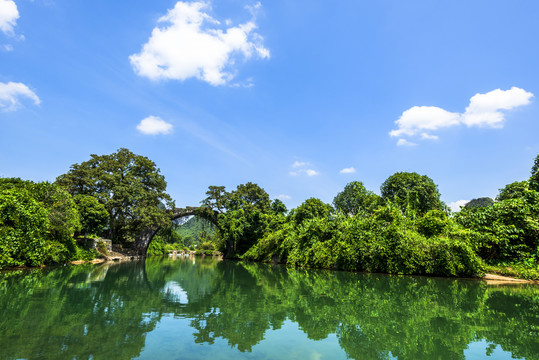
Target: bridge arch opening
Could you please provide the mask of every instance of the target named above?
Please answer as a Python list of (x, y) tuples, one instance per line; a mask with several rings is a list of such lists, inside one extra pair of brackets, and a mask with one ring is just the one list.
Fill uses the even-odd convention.
[[(218, 213), (210, 208), (204, 207), (186, 207), (184, 208), (176, 208), (171, 218), (172, 221), (176, 220), (183, 217), (194, 216), (202, 218), (208, 221), (214, 225), (218, 229), (217, 217)], [(146, 230), (138, 240), (135, 244), (136, 249), (140, 256), (141, 255), (146, 256), (147, 251), (150, 244), (153, 239), (161, 227), (155, 227)]]

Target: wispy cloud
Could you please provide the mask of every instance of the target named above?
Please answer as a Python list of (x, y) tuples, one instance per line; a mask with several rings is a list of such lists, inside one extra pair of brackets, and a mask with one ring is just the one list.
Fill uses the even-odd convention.
[(310, 167), (310, 163), (306, 162), (296, 161), (290, 166), (295, 170), (293, 170), (288, 173), (292, 176), (294, 176), (305, 175), (309, 177), (315, 176), (320, 174), (319, 172), (313, 169), (309, 168)]
[(357, 172), (355, 171), (357, 170), (353, 167), (349, 167), (347, 168), (343, 168), (343, 169), (339, 171), (339, 173), (344, 174), (349, 174)]
[[(237, 159), (246, 164), (252, 164), (230, 148), (224, 143), (223, 136), (227, 131), (217, 124), (218, 130), (214, 132), (207, 129), (210, 127), (203, 127), (197, 122), (189, 120), (184, 118), (175, 122), (176, 126), (185, 132), (197, 138), (208, 145), (221, 152)], [(214, 124), (211, 128), (215, 128)]]
[(0, 83), (0, 109), (4, 111), (14, 111), (22, 107), (21, 100), (25, 98), (31, 100), (35, 105), (39, 105), (41, 101), (38, 96), (23, 83), (10, 82), (6, 83)]
[(285, 194), (281, 194), (277, 196), (277, 198), (283, 200), (287, 200), (291, 199), (291, 196)]
[(511, 110), (518, 107), (529, 104), (533, 94), (517, 87), (513, 87), (508, 90), (497, 89), (484, 94), (477, 94), (472, 97), (468, 106), (463, 113), (451, 112), (438, 107), (430, 106), (415, 106), (403, 112), (400, 118), (395, 122), (397, 129), (391, 131), (389, 135), (393, 137), (400, 137), (397, 143), (400, 146), (413, 144), (401, 137), (418, 137), (425, 140), (437, 140), (438, 136), (431, 133), (433, 131), (464, 124), (468, 127), (476, 126), (480, 127), (497, 128), (502, 128), (505, 121), (505, 111)]
[(406, 147), (416, 146), (417, 144), (401, 138), (397, 142), (397, 146), (408, 146)]
[[(158, 26), (152, 30), (152, 34), (147, 43), (143, 45), (141, 52), (130, 56), (131, 63), (136, 73), (154, 80), (163, 79), (185, 80), (189, 78), (197, 78), (215, 86), (228, 84), (234, 78), (237, 71), (234, 67), (238, 58), (250, 59), (255, 56), (262, 59), (271, 57), (269, 50), (263, 46), (263, 38), (255, 31), (257, 27), (255, 13), (261, 7), (260, 3), (248, 8), (252, 16), (251, 21), (231, 27), (230, 21), (225, 21), (225, 27), (221, 22), (209, 15), (211, 8), (210, 2), (183, 2), (179, 1), (167, 14), (158, 20)], [(253, 84), (249, 81), (246, 86)]]
[(146, 135), (170, 134), (173, 129), (173, 125), (163, 120), (159, 117), (155, 116), (149, 116), (142, 120), (136, 127), (139, 132)]
[(308, 166), (310, 164), (306, 162), (295, 161), (292, 165), (292, 168), (296, 168)]

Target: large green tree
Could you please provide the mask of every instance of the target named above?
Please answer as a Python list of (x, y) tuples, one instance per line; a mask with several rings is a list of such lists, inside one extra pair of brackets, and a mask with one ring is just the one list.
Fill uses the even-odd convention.
[(381, 186), (381, 192), (382, 198), (386, 201), (394, 202), (404, 213), (410, 210), (414, 211), (421, 215), (426, 213), (427, 211), (436, 209), (443, 210), (444, 206), (440, 199), (440, 194), (436, 185), (432, 179), (425, 175), (420, 175), (414, 172), (397, 172), (389, 177)]
[(337, 194), (333, 201), (333, 206), (338, 210), (346, 214), (354, 216), (360, 213), (372, 213), (376, 208), (382, 204), (382, 201), (380, 197), (371, 191), (367, 190), (364, 186), (362, 182), (356, 181), (352, 181), (346, 185), (343, 191)]
[(108, 232), (107, 236), (114, 241), (124, 243), (133, 241), (150, 227), (157, 227), (170, 224), (170, 216), (169, 212), (173, 207), (172, 199), (166, 192), (166, 181), (153, 161), (143, 156), (134, 154), (124, 147), (109, 155), (98, 155), (92, 154), (90, 160), (77, 164), (72, 165), (69, 172), (57, 178), (57, 183), (65, 188), (73, 195), (91, 195), (104, 205), (109, 215)]
[(229, 192), (226, 191), (224, 186), (210, 186), (206, 193), (207, 197), (201, 202), (203, 206), (207, 207), (219, 213), (216, 224), (223, 239), (222, 246), (219, 247), (224, 253), (226, 257), (235, 257), (243, 254), (263, 236), (274, 212), (271, 206), (271, 202), (268, 193), (262, 188), (256, 184), (249, 182), (237, 186), (236, 190)]

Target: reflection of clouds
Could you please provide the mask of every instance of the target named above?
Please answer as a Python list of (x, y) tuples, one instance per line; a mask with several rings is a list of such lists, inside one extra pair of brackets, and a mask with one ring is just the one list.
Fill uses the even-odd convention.
[(165, 284), (165, 285), (163, 289), (167, 296), (171, 297), (171, 300), (183, 304), (187, 304), (188, 302), (188, 295), (178, 283), (174, 281), (170, 281)]

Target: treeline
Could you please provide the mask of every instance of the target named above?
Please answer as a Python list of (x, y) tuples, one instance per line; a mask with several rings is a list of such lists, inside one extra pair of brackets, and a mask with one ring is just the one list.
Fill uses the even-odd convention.
[(113, 243), (128, 247), (132, 245), (139, 236), (151, 226), (166, 226), (171, 223), (170, 216), (174, 205), (169, 195), (165, 193), (166, 182), (153, 162), (147, 158), (133, 153), (126, 149), (120, 149), (115, 153), (108, 155), (91, 155), (91, 159), (80, 164), (72, 165), (70, 171), (58, 177), (55, 183), (26, 181), (16, 178), (0, 178), (0, 268), (22, 266), (39, 266), (45, 264), (55, 264), (77, 259), (91, 259), (98, 255), (95, 251), (87, 251), (77, 246), (76, 237), (105, 237), (111, 239)]
[[(278, 261), (289, 265), (377, 272), (458, 276), (481, 274), (487, 265), (507, 264), (520, 269), (523, 276), (539, 278), (539, 156), (536, 156), (529, 180), (511, 183), (502, 189), (495, 200), (482, 198), (473, 200), (460, 212), (453, 214), (441, 200), (437, 186), (428, 176), (404, 172), (394, 173), (381, 186), (379, 195), (367, 190), (360, 181), (350, 182), (329, 205), (313, 197), (289, 212), (279, 199), (272, 200), (264, 189), (253, 183), (243, 184), (229, 192), (222, 186), (210, 186), (202, 203), (207, 210), (200, 213), (217, 227), (217, 232), (207, 234), (199, 240), (197, 249), (211, 253), (216, 248), (229, 258), (262, 261)], [(120, 149), (111, 155), (92, 155), (90, 160), (74, 165), (54, 183), (37, 183), (12, 178), (0, 179), (0, 268), (19, 266), (36, 266), (95, 256), (78, 248), (75, 238), (89, 236), (110, 238), (114, 244), (139, 251), (137, 240), (161, 227), (150, 247), (150, 253), (162, 253), (170, 246), (187, 246), (171, 221), (174, 203), (166, 191), (166, 183), (155, 163), (126, 149)]]
[(486, 264), (512, 263), (516, 266), (525, 266), (524, 276), (535, 277), (539, 274), (539, 156), (536, 157), (529, 181), (515, 182), (502, 189), (494, 202), (475, 201), (454, 215), (442, 201), (436, 185), (429, 177), (415, 173), (400, 172), (391, 176), (380, 186), (381, 197), (366, 189), (360, 181), (351, 182), (335, 198), (331, 206), (314, 197), (289, 212), (278, 199), (271, 201), (267, 193), (256, 184), (247, 183), (230, 192), (223, 187), (211, 186), (201, 204), (214, 210), (217, 215), (216, 221), (221, 237), (219, 247), (226, 257), (260, 261), (279, 261), (289, 265), (374, 272), (460, 276), (482, 274)]

